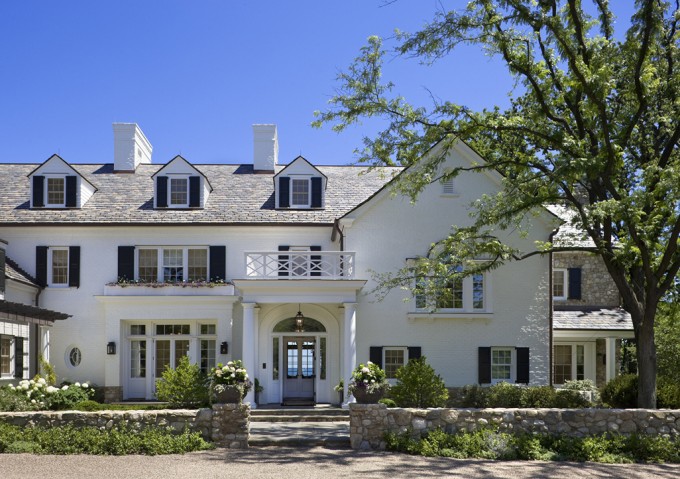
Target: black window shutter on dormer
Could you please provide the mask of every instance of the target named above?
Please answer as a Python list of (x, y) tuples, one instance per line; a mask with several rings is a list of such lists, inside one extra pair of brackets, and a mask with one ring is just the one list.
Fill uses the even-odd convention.
[(167, 188), (168, 178), (165, 176), (158, 176), (156, 180), (157, 191), (156, 192), (156, 207), (164, 208), (168, 206), (167, 199)]
[(36, 246), (36, 281), (39, 286), (43, 287), (47, 287), (47, 258), (48, 246)]
[(200, 207), (200, 176), (189, 176), (189, 206), (197, 208)]
[(226, 246), (220, 245), (209, 247), (210, 261), (210, 270), (209, 268), (210, 281), (225, 280), (226, 278)]
[(322, 178), (318, 177), (311, 177), (311, 208), (322, 208)]
[(80, 246), (70, 246), (69, 249), (69, 286), (78, 288), (80, 284)]
[(382, 355), (383, 347), (375, 346), (371, 346), (369, 350), (369, 360), (373, 363), (377, 365), (378, 365), (378, 367), (382, 368)]
[(73, 175), (68, 175), (70, 176), (66, 176), (66, 191), (65, 206), (68, 207), (75, 208), (77, 205), (77, 177)]
[(0, 292), (4, 292), (6, 287), (6, 278), (5, 274), (6, 268), (6, 255), (4, 249), (0, 248)]
[(133, 280), (135, 276), (134, 271), (135, 246), (118, 246), (118, 280)]
[(529, 383), (530, 359), (530, 352), (528, 347), (517, 347), (516, 350), (517, 367), (516, 378), (516, 383), (527, 384)]
[(486, 384), (491, 383), (491, 347), (478, 347), (478, 384)]
[(581, 297), (582, 272), (581, 268), (568, 268), (568, 299), (580, 300)]
[(286, 208), (290, 207), (290, 177), (280, 177), (278, 181), (279, 183), (279, 189), (278, 193), (279, 205), (280, 208)]
[(32, 207), (44, 207), (44, 176), (36, 175), (32, 177), (33, 185), (33, 190)]

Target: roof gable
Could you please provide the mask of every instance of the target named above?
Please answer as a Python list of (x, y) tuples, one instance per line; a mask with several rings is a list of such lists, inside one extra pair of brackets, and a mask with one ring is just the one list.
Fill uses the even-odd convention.
[(202, 177), (208, 186), (211, 193), (214, 190), (207, 176), (187, 160), (180, 155), (177, 155), (152, 175), (151, 178), (154, 178), (160, 174), (169, 175), (177, 174), (182, 175), (180, 174), (188, 175), (197, 174)]
[(287, 165), (274, 176), (274, 179), (284, 174), (287, 175), (317, 175), (327, 179), (327, 177), (321, 171), (302, 156), (299, 156)]
[(75, 174), (90, 185), (96, 191), (97, 187), (93, 184), (72, 166), (57, 154), (55, 153), (25, 176), (31, 178), (36, 175), (64, 175)]

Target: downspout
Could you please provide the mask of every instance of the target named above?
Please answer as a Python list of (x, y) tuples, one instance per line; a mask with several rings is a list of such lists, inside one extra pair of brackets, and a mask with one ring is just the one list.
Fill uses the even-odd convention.
[[(39, 357), (41, 356), (42, 345), (39, 343), (41, 342), (40, 325), (35, 323), (33, 326), (34, 330), (35, 344), (37, 354), (33, 354), (31, 359), (32, 365), (32, 369), (36, 375), (40, 373)], [(44, 287), (39, 287), (35, 296), (35, 306), (38, 307), (40, 306), (40, 297)], [(29, 366), (29, 377), (31, 376)]]
[(339, 234), (340, 237), (340, 251), (344, 251), (344, 235), (340, 227), (339, 223), (339, 219), (336, 218), (334, 221), (332, 230), (331, 239), (332, 242), (336, 241), (336, 240)]
[[(549, 297), (549, 349), (548, 353), (549, 363), (549, 385), (553, 387), (553, 344), (554, 340), (553, 327), (553, 313), (554, 309), (553, 288), (553, 253), (551, 248), (549, 255), (550, 262), (549, 271), (549, 291), (548, 289)], [(552, 245), (554, 236), (557, 234), (557, 229), (549, 234), (549, 240)]]

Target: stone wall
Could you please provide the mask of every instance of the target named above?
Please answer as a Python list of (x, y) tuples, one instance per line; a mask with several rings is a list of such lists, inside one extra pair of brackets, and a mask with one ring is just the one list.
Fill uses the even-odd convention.
[(449, 433), (455, 433), (461, 431), (471, 431), (490, 426), (496, 426), (501, 431), (515, 433), (532, 433), (559, 434), (578, 437), (601, 434), (607, 432), (625, 434), (637, 433), (642, 434), (679, 436), (680, 432), (680, 410), (606, 409), (417, 409), (389, 408), (382, 404), (350, 404), (350, 441), (353, 449), (385, 449), (384, 433), (402, 433), (410, 431), (412, 437), (418, 438), (433, 430), (440, 428)]
[(616, 307), (620, 305), (620, 297), (618, 291), (601, 258), (593, 254), (578, 252), (562, 252), (553, 254), (553, 268), (582, 268), (581, 300), (565, 300), (555, 301), (555, 307), (564, 306), (599, 306)]
[(75, 427), (96, 427), (103, 430), (108, 430), (120, 425), (127, 425), (135, 429), (141, 429), (149, 427), (168, 427), (178, 434), (187, 429), (192, 432), (198, 432), (205, 440), (211, 440), (220, 447), (235, 448), (248, 448), (250, 406), (240, 404), (215, 404), (212, 409), (140, 411), (104, 411), (92, 412), (70, 411), (14, 412), (0, 413), (0, 422), (6, 423), (22, 427), (51, 427), (71, 425)]

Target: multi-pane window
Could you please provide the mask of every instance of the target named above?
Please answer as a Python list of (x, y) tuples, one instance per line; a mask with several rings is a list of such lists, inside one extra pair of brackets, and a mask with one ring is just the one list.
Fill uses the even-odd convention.
[[(486, 275), (482, 272), (463, 278), (457, 278), (444, 282), (435, 278), (429, 278), (421, 277), (416, 280), (416, 286), (419, 291), (416, 295), (415, 300), (416, 309), (426, 309), (435, 306), (436, 309), (470, 311), (475, 310), (482, 311), (487, 309), (486, 294)], [(426, 295), (429, 280), (433, 282), (434, 298)], [(463, 271), (462, 266), (456, 266), (454, 271), (458, 273)], [(442, 285), (437, 288), (437, 284)]]
[(64, 185), (65, 181), (63, 177), (59, 178), (47, 178), (47, 205), (59, 205), (63, 206), (65, 203), (65, 198)]
[(130, 334), (133, 335), (139, 335), (144, 336), (146, 333), (146, 325), (141, 324), (143, 325), (131, 325), (130, 328)]
[(200, 334), (203, 335), (215, 335), (216, 333), (216, 325), (212, 324), (201, 324), (200, 327)]
[(140, 249), (138, 258), (139, 264), (139, 280), (145, 282), (156, 282), (158, 279), (158, 249)]
[[(472, 276), (472, 291), (473, 309), (484, 309), (484, 274), (476, 274)], [(461, 290), (462, 293), (462, 287)]]
[(190, 324), (157, 324), (156, 327), (156, 335), (190, 335)]
[(208, 280), (207, 256), (208, 252), (207, 249), (188, 249), (188, 274), (187, 281), (204, 281)]
[(130, 355), (131, 353), (130, 362), (130, 373), (132, 378), (146, 378), (146, 362), (147, 358), (146, 349), (147, 340), (132, 340), (131, 342)]
[(186, 206), (188, 203), (188, 180), (185, 178), (171, 178), (169, 182), (170, 192), (170, 205), (182, 206)]
[(553, 380), (555, 384), (563, 384), (567, 381), (572, 380), (581, 380), (585, 379), (585, 346), (582, 344), (571, 344), (567, 345), (554, 345), (553, 352)]
[(292, 179), (291, 198), (291, 205), (296, 206), (309, 206), (310, 203), (309, 198), (309, 179)]
[(12, 342), (10, 337), (2, 337), (0, 340), (0, 375), (7, 376), (11, 374), (11, 346)]
[(406, 360), (406, 348), (383, 348), (383, 365), (388, 379), (395, 379), (397, 370), (405, 364)]
[(214, 339), (202, 339), (200, 342), (200, 369), (202, 373), (208, 374), (213, 367), (215, 367), (216, 361), (216, 343)]
[(183, 282), (183, 249), (163, 249), (163, 282)]
[(491, 352), (491, 378), (492, 382), (503, 381), (510, 381), (512, 374), (512, 350), (509, 348), (494, 348)]
[(137, 280), (144, 282), (166, 282), (203, 281), (209, 280), (208, 261), (208, 251), (207, 247), (188, 248), (184, 247), (158, 248), (143, 247), (138, 249), (137, 262)]
[(567, 278), (567, 269), (554, 269), (552, 277), (553, 281), (553, 298), (558, 300), (562, 300), (567, 299), (567, 284), (566, 286)]
[(51, 284), (58, 285), (63, 285), (68, 284), (68, 256), (69, 252), (68, 249), (51, 249)]

